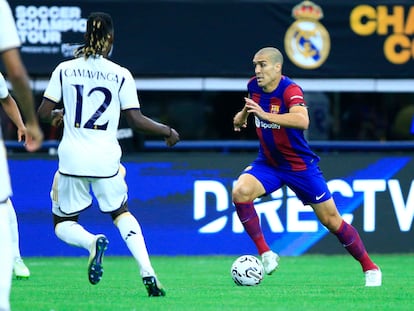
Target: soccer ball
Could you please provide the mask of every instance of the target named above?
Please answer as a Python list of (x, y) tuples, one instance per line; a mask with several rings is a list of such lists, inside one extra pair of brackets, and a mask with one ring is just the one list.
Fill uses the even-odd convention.
[(263, 279), (264, 275), (264, 269), (262, 264), (260, 260), (254, 256), (250, 255), (244, 255), (237, 258), (233, 263), (231, 267), (231, 275), (233, 280), (237, 285), (242, 286), (255, 286), (261, 283)]

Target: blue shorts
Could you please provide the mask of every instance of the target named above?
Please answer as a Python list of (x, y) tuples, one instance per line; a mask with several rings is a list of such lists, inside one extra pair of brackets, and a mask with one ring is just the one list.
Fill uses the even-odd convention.
[(328, 188), (326, 181), (319, 167), (315, 166), (306, 170), (300, 171), (289, 171), (277, 168), (270, 165), (266, 162), (262, 160), (255, 160), (250, 165), (252, 166), (245, 169), (242, 174), (247, 173), (252, 175), (264, 186), (267, 195), (279, 189), (285, 185), (289, 187), (304, 204), (315, 204), (324, 202), (332, 197), (331, 193)]

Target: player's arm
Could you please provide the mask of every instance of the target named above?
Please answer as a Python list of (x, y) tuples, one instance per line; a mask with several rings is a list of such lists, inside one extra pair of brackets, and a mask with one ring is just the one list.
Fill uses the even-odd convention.
[(248, 108), (248, 112), (253, 113), (259, 118), (263, 120), (267, 121), (271, 123), (275, 123), (283, 127), (290, 128), (294, 128), (304, 130), (308, 129), (310, 121), (308, 111), (301, 88), (295, 84), (291, 84), (285, 91), (283, 95), (284, 101), (289, 109), (288, 113), (277, 114), (266, 112), (261, 108), (259, 104), (248, 98), (245, 98), (246, 106)]
[(1, 55), (10, 81), (13, 87), (14, 95), (16, 97), (17, 103), (25, 120), (26, 132), (29, 137), (29, 140), (26, 139), (26, 149), (31, 152), (40, 148), (43, 141), (43, 134), (37, 121), (35, 110), (34, 97), (31, 89), (28, 75), (25, 67), (21, 59), (19, 50), (16, 48), (5, 51)]
[(247, 119), (249, 114), (248, 109), (244, 104), (243, 109), (236, 113), (236, 114), (233, 119), (233, 123), (234, 131), (241, 131), (242, 128), (246, 128), (247, 126)]
[(245, 98), (247, 108), (249, 113), (253, 113), (259, 118), (268, 122), (277, 124), (282, 127), (291, 128), (295, 128), (304, 130), (308, 129), (309, 125), (309, 118), (308, 111), (306, 107), (298, 104), (298, 105), (291, 106), (288, 113), (280, 114), (269, 113), (264, 111), (259, 104), (248, 98)]
[(16, 103), (14, 99), (9, 94), (6, 98), (0, 99), (0, 101), (4, 110), (9, 118), (10, 118), (17, 128), (17, 133), (19, 143), (26, 134), (26, 129), (21, 116), (20, 112)]
[(20, 107), (24, 116), (25, 116), (26, 122), (31, 123), (37, 124), (37, 120), (35, 116), (34, 109), (34, 100), (32, 92), (30, 87), (28, 74), (21, 60), (20, 55), (18, 49), (11, 49), (6, 51), (2, 54), (3, 62), (5, 65), (9, 80), (13, 86), (14, 95), (19, 102)]
[(179, 135), (176, 130), (167, 125), (157, 122), (146, 116), (142, 114), (141, 109), (128, 109), (123, 111), (129, 126), (135, 131), (140, 132), (146, 133), (154, 135), (163, 136), (166, 142), (167, 146), (171, 147), (175, 145), (180, 139)]
[(56, 103), (45, 97), (44, 97), (38, 109), (37, 113), (40, 120), (45, 123), (49, 123), (54, 126), (58, 126), (62, 125), (63, 119), (63, 114), (64, 110), (62, 109), (54, 109), (56, 104)]

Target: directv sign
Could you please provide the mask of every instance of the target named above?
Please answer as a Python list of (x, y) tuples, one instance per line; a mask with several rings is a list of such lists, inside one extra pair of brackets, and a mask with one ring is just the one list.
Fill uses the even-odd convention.
[[(240, 171), (254, 158), (256, 154), (181, 154), (167, 153), (145, 154), (122, 161), (128, 171), (126, 177), (129, 189), (129, 207), (141, 224), (151, 255), (200, 255), (205, 254), (234, 255), (244, 253), (255, 253), (256, 249), (248, 237), (239, 221), (231, 200), (231, 189)], [(414, 170), (414, 154), (405, 155), (373, 154), (345, 154), (322, 155), (321, 165), (342, 216), (356, 227), (370, 252), (387, 253), (397, 252), (401, 253), (414, 251), (412, 240), (414, 213), (414, 184), (412, 174)], [(54, 172), (57, 167), (57, 160), (33, 160), (9, 159), (10, 169), (14, 192), (13, 201), (18, 213), (22, 250), (28, 256), (84, 255), (83, 251), (66, 245), (55, 237), (50, 210), (49, 192)], [(317, 220), (311, 208), (302, 204), (290, 189), (283, 188), (255, 202), (265, 235), (272, 248), (282, 255), (293, 256), (309, 253), (344, 253), (343, 249), (338, 242)], [(93, 207), (80, 217), (80, 222), (93, 233), (105, 233), (111, 242), (108, 253), (115, 255), (127, 255), (128, 251), (108, 215), (100, 214), (94, 201)], [(30, 243), (34, 238), (39, 243)], [(346, 167), (337, 163), (347, 163)]]

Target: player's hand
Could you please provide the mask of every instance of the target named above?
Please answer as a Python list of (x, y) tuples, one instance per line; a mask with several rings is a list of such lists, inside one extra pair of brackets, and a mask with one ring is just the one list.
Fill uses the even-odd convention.
[(17, 129), (17, 136), (18, 142), (20, 142), (24, 139), (26, 138), (27, 134), (27, 132), (26, 127), (22, 127)]
[(242, 111), (240, 111), (235, 115), (233, 119), (233, 123), (234, 131), (239, 132), (240, 132), (242, 128), (246, 128), (247, 126), (247, 116), (246, 112)]
[(25, 142), (25, 147), (27, 151), (32, 152), (36, 151), (37, 150), (41, 147), (43, 140), (43, 134), (38, 124), (31, 124), (27, 123), (26, 125)]
[(247, 110), (247, 112), (252, 113), (256, 114), (254, 115), (261, 119), (266, 120), (266, 117), (267, 113), (261, 108), (259, 104), (256, 103), (256, 102), (249, 98), (245, 97), (245, 106)]
[(59, 127), (63, 125), (63, 118), (64, 110), (62, 109), (53, 109), (51, 113), (51, 119), (52, 117), (51, 124), (52, 126)]
[(170, 131), (171, 131), (169, 136), (164, 138), (167, 146), (170, 147), (174, 146), (178, 141), (179, 143), (180, 137), (178, 133), (175, 129), (171, 128), (170, 127)]

